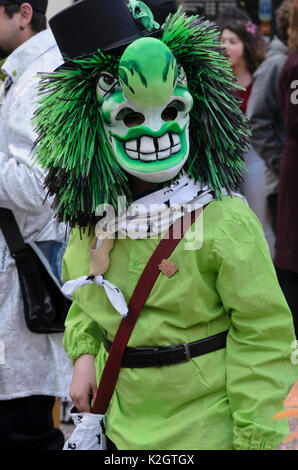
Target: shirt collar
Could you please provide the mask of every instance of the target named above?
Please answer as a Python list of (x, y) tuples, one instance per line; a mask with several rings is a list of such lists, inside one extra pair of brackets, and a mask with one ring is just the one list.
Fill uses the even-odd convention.
[(47, 50), (54, 46), (56, 43), (53, 35), (50, 29), (48, 29), (36, 34), (22, 44), (10, 54), (4, 63), (1, 70), (15, 82), (23, 73), (28, 66), (29, 65)]

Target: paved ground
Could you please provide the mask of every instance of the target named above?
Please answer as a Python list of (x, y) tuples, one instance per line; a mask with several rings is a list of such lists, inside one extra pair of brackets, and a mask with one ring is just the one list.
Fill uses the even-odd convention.
[[(298, 409), (298, 380), (297, 380), (288, 397), (285, 403), (287, 409), (291, 410), (292, 409)], [(276, 450), (298, 450), (298, 438), (297, 438), (287, 443), (282, 443)], [(298, 432), (298, 416), (289, 418), (290, 433)], [(61, 424), (61, 428), (65, 435), (65, 438), (68, 439), (73, 431), (74, 427), (72, 424)]]
[(64, 423), (60, 425), (60, 428), (63, 432), (66, 440), (70, 437), (73, 431), (74, 427), (72, 424), (64, 424)]
[[(285, 403), (287, 409), (291, 410), (292, 409), (297, 409), (298, 411), (298, 380), (297, 380), (288, 397)], [(298, 438), (297, 438), (293, 440), (292, 440), (288, 443), (284, 443), (279, 446), (277, 450), (298, 450)], [(290, 433), (298, 432), (298, 416), (296, 417), (289, 418)]]

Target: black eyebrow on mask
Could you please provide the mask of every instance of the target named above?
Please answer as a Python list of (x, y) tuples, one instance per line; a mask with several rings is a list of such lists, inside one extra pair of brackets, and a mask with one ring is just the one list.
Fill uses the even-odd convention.
[[(172, 54), (173, 53), (167, 52), (165, 53), (167, 61), (165, 68), (163, 72), (163, 77), (162, 75), (163, 82), (166, 82), (168, 78), (168, 75), (171, 67), (172, 71), (174, 69), (175, 59)], [(174, 81), (176, 80), (178, 73), (177, 68), (176, 66), (175, 76), (176, 76)]]
[(146, 88), (148, 87), (148, 83), (146, 79), (146, 78), (142, 72), (140, 67), (138, 63), (134, 60), (130, 60), (128, 61), (123, 61), (122, 60), (121, 65), (119, 68), (119, 73), (121, 69), (122, 69), (126, 76), (127, 78), (127, 76), (123, 68), (124, 67), (131, 71), (133, 76), (133, 72), (136, 72), (139, 76), (142, 83)]

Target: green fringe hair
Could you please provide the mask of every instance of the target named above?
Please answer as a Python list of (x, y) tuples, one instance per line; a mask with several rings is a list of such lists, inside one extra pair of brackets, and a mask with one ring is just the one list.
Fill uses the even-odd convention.
[[(104, 131), (104, 126), (96, 96), (96, 85), (99, 74), (106, 70), (117, 75), (120, 56), (109, 56), (99, 51), (92, 56), (75, 59), (65, 59), (65, 64), (52, 74), (42, 74), (40, 82), (40, 95), (39, 106), (35, 114), (34, 123), (38, 138), (35, 144), (35, 153), (41, 166), (46, 170), (45, 184), (49, 196), (54, 196), (53, 205), (59, 221), (75, 226), (85, 227), (96, 222), (96, 208), (105, 202), (117, 208), (118, 196), (126, 196), (128, 205), (133, 200), (128, 184), (127, 176), (117, 163)], [(237, 88), (229, 62), (224, 56), (218, 38), (218, 32), (207, 20), (194, 16), (189, 17), (179, 11), (175, 14), (169, 16), (164, 26), (160, 39), (171, 49), (179, 64), (183, 66), (188, 79), (188, 88), (194, 100), (190, 121), (190, 153), (184, 168), (194, 180), (208, 181), (217, 198), (224, 187), (229, 193), (237, 188), (242, 179), (244, 165), (242, 156), (247, 149), (248, 128), (245, 117), (240, 110), (238, 98), (235, 93)]]

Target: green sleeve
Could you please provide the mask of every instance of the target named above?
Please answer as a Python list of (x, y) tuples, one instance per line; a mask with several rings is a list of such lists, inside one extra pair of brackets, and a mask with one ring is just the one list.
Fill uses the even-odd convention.
[(267, 244), (260, 223), (247, 207), (245, 216), (233, 215), (217, 230), (214, 247), (218, 264), (217, 288), (226, 310), (231, 318), (231, 326), (227, 339), (227, 391), (234, 424), (233, 432), (235, 449), (275, 449), (289, 433), (287, 420), (274, 422), (272, 418), (277, 411), (284, 409), (284, 402), (298, 375), (297, 366), (291, 365), (291, 345), (295, 338), (292, 317), (277, 280)]
[(79, 305), (74, 301), (68, 314), (65, 325), (66, 327), (63, 339), (63, 345), (66, 352), (73, 364), (78, 357), (83, 354), (91, 354), (95, 356), (98, 354), (102, 336), (100, 329), (97, 323), (80, 309)]
[[(76, 298), (76, 294), (73, 295), (74, 300), (66, 318), (63, 345), (67, 354), (73, 363), (81, 354), (92, 354), (96, 356), (99, 350), (102, 336), (98, 324), (81, 307), (79, 302)], [(89, 235), (81, 236), (79, 230), (73, 230), (63, 261), (62, 280), (66, 282), (84, 275), (88, 275), (90, 262), (88, 248), (94, 235)]]

